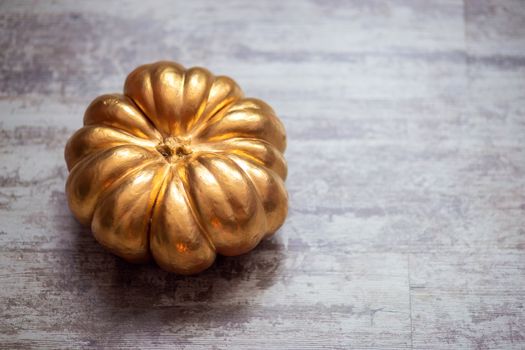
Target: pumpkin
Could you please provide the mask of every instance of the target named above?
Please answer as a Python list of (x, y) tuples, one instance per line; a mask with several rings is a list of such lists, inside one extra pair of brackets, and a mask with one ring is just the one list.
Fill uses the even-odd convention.
[(286, 145), (285, 128), (270, 106), (258, 99), (244, 97), (240, 87), (229, 77), (212, 75), (207, 69), (196, 67), (188, 69), (174, 62), (158, 62), (138, 67), (128, 75), (124, 85), (124, 94), (109, 94), (98, 97), (88, 107), (84, 116), (84, 126), (71, 136), (65, 148), (65, 159), (70, 172), (65, 186), (69, 208), (80, 223), (89, 226), (96, 240), (111, 252), (131, 262), (146, 262), (153, 258), (163, 269), (182, 274), (194, 274), (208, 268), (218, 255), (234, 256), (249, 252), (264, 238), (272, 235), (283, 223), (287, 214), (287, 194), (284, 184), (288, 168), (283, 155)]

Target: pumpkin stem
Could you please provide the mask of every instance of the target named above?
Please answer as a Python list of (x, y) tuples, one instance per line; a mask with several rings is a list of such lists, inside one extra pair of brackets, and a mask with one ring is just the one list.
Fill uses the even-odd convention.
[(169, 162), (184, 157), (192, 153), (192, 150), (185, 144), (171, 138), (169, 138), (164, 140), (164, 142), (158, 145), (155, 149)]
[(156, 148), (158, 152), (168, 160), (170, 159), (173, 154), (171, 149), (168, 145), (164, 144), (161, 144), (156, 147)]

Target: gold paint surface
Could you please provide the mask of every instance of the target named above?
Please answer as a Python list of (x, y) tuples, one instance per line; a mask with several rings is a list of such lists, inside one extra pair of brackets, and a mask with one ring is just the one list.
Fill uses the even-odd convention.
[(123, 94), (109, 94), (98, 97), (86, 108), (84, 126), (69, 139), (65, 149), (65, 159), (70, 172), (66, 186), (69, 207), (79, 222), (90, 227), (97, 241), (110, 251), (130, 262), (145, 262), (153, 258), (163, 269), (181, 274), (195, 274), (208, 268), (219, 254), (233, 256), (249, 252), (264, 238), (272, 235), (283, 223), (287, 214), (288, 197), (284, 184), (288, 170), (283, 154), (286, 147), (285, 129), (273, 110), (261, 100), (245, 97), (237, 84), (229, 77), (212, 75), (208, 70), (198, 67), (187, 69), (176, 63), (163, 61), (138, 67), (127, 76)]

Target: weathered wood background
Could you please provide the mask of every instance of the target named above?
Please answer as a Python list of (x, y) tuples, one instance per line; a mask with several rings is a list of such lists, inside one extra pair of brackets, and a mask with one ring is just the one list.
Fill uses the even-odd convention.
[[(525, 339), (525, 2), (516, 0), (272, 1), (134, 1), (111, 4), (105, 1), (1, 1), (0, 10), (0, 343), (7, 348), (227, 348), (250, 349), (315, 348), (524, 349)], [(149, 266), (132, 266), (105, 252), (69, 214), (63, 190), (67, 174), (62, 151), (67, 138), (80, 126), (85, 107), (98, 94), (121, 91), (125, 75), (137, 65), (162, 59), (176, 60), (187, 66), (201, 65), (235, 78), (249, 95), (267, 100), (284, 120), (288, 133), (290, 216), (277, 235), (246, 256), (220, 259), (209, 271), (195, 277), (179, 277)]]

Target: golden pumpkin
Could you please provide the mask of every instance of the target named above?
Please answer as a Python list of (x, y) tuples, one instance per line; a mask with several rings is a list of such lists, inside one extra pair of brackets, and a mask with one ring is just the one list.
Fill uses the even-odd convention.
[(84, 126), (69, 139), (65, 149), (65, 159), (70, 172), (66, 186), (69, 207), (79, 222), (90, 227), (97, 241), (113, 253), (131, 262), (147, 262), (151, 257), (164, 269), (182, 274), (198, 273), (211, 265), (217, 254), (233, 256), (249, 252), (264, 238), (273, 234), (283, 223), (287, 214), (287, 194), (284, 184), (288, 168), (282, 154), (287, 146), (284, 127), (271, 108), (261, 100), (243, 97), (242, 91), (232, 79), (224, 76), (213, 76), (208, 70), (198, 67), (187, 69), (173, 62), (159, 62), (138, 67), (125, 79), (124, 94), (111, 94), (98, 97), (86, 108)]

